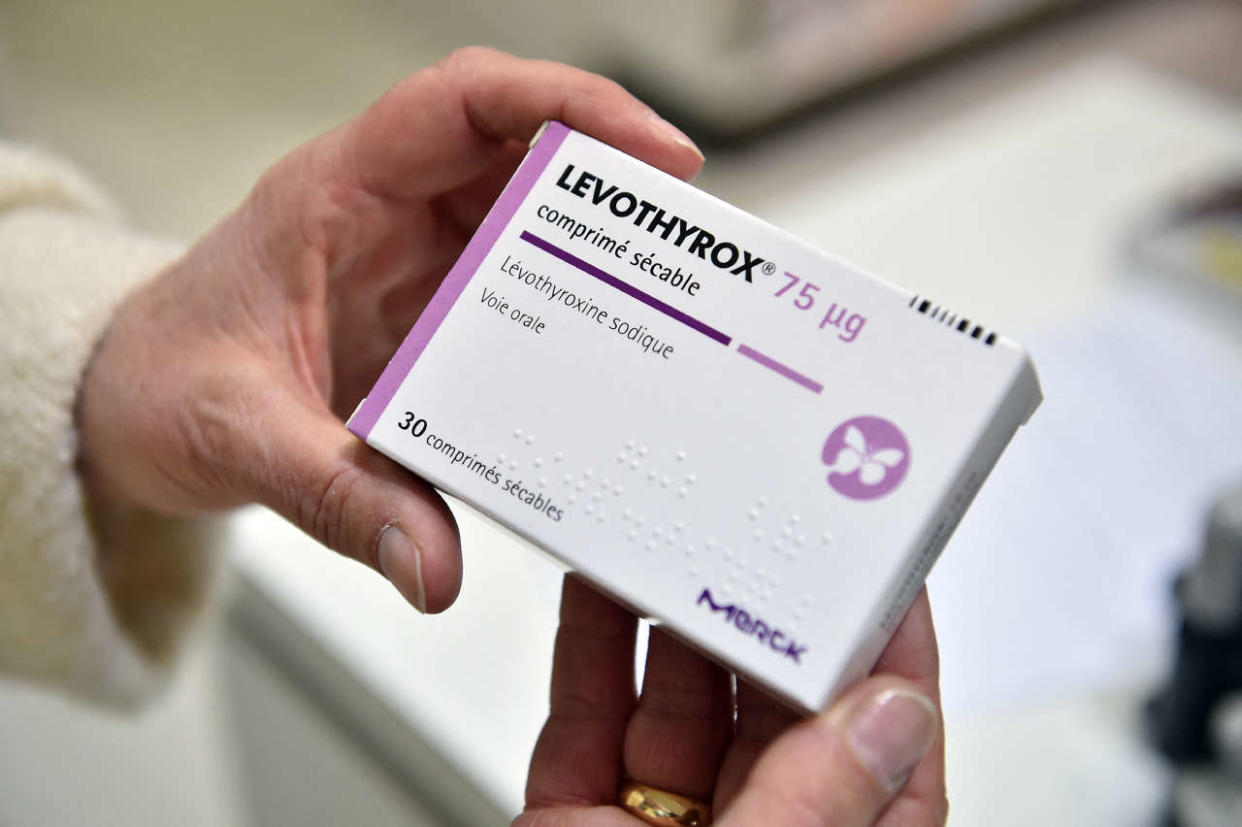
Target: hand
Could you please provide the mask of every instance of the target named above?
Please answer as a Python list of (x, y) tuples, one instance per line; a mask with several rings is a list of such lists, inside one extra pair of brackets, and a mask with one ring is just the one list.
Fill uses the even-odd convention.
[(243, 204), (158, 277), (134, 293), (119, 308), (86, 375), (79, 402), (82, 468), (95, 496), (176, 514), (264, 502), (331, 548), (381, 570), (420, 611), (441, 611), (455, 599), (461, 580), (460, 546), (451, 514), (433, 489), (358, 441), (341, 425), (378, 376), (507, 181), (543, 119), (555, 118), (684, 179), (697, 174), (703, 158), (687, 139), (614, 83), (572, 68), (472, 47), (399, 83), (359, 117), (289, 154), (265, 173)]
[(550, 713), (534, 752), (526, 791), (527, 807), (514, 827), (640, 827), (641, 822), (615, 805), (622, 780), (629, 779), (710, 803), (717, 827), (896, 825), (943, 825), (947, 817), (942, 729), (939, 713), (937, 648), (925, 589), (918, 597), (870, 677), (851, 688), (824, 713), (803, 720), (739, 679), (735, 697), (729, 674), (657, 629), (651, 632), (641, 697), (634, 693), (635, 617), (571, 576), (565, 580), (553, 669)]

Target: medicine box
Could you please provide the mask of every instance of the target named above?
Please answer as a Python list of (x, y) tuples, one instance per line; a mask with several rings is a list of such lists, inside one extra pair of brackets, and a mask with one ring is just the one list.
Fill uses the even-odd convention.
[(348, 426), (361, 439), (549, 553), (636, 611), (804, 712), (819, 709), (847, 684), (869, 672), (962, 515), (1013, 434), (1042, 401), (1038, 378), (1026, 353), (1012, 341), (931, 299), (882, 281), (654, 168), (556, 122), (549, 122)]

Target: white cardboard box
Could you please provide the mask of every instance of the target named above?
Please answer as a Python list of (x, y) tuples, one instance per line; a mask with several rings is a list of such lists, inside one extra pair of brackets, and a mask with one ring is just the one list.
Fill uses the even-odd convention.
[(814, 710), (870, 669), (966, 508), (1010, 438), (1042, 400), (1038, 380), (1027, 354), (1018, 345), (951, 310), (874, 278), (723, 202), (557, 122), (549, 123), (348, 426), (368, 443), (548, 552), (642, 614), (804, 711)]

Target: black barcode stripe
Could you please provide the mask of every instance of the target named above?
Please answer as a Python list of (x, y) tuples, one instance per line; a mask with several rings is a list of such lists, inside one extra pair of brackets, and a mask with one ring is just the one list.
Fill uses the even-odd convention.
[(981, 324), (974, 324), (966, 317), (961, 317), (946, 306), (935, 304), (930, 299), (914, 293), (910, 299), (907, 306), (937, 322), (966, 335), (973, 339), (980, 340), (985, 346), (993, 346), (998, 339), (998, 334), (994, 331), (988, 331)]

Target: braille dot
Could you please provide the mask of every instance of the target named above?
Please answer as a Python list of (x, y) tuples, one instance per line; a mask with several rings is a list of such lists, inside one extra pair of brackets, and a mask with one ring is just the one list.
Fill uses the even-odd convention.
[(657, 475), (654, 470), (649, 470), (647, 476), (648, 480), (653, 481), (655, 480)]
[(648, 451), (647, 446), (642, 446), (638, 448), (638, 453), (640, 457), (647, 455)]
[(822, 543), (829, 543), (833, 541), (833, 536), (831, 532), (825, 532), (822, 537)]
[(652, 532), (654, 537), (660, 537), (663, 533), (663, 529), (658, 526), (654, 526)]
[(699, 575), (699, 570), (697, 566), (691, 566), (688, 571), (691, 576), (696, 577)]
[(670, 535), (666, 539), (666, 543), (670, 546), (674, 545), (676, 541), (674, 537)]
[(687, 555), (693, 554), (694, 550), (693, 545), (687, 545), (684, 550)]
[(534, 441), (534, 437), (531, 435), (527, 435), (525, 438), (525, 442), (528, 446), (532, 445)]
[(753, 535), (755, 540), (762, 540), (764, 536), (763, 530), (756, 530)]
[(696, 476), (693, 474), (688, 474), (685, 479), (686, 484), (693, 485), (696, 481)]
[(757, 510), (752, 509), (748, 513), (748, 517), (753, 521), (758, 519), (759, 514)]
[(757, 501), (758, 505), (762, 507), (767, 505), (768, 501), (767, 496), (760, 496)]
[(661, 487), (667, 488), (670, 484), (670, 479), (667, 477), (662, 478), (660, 483)]
[(506, 454), (502, 453), (498, 455), (498, 462), (502, 464), (506, 462), (507, 458)]
[(645, 548), (648, 551), (652, 551), (654, 548), (654, 543), (650, 541), (646, 543)]
[(684, 461), (686, 458), (686, 453), (683, 451), (678, 451), (676, 454), (676, 459), (679, 461)]
[(595, 509), (593, 505), (587, 504), (584, 510), (585, 513), (589, 515), (593, 513)]
[(678, 521), (673, 524), (673, 530), (677, 532), (684, 530), (685, 526), (684, 522)]
[(601, 482), (601, 487), (606, 489), (611, 485), (611, 481), (607, 478), (603, 478)]
[(639, 516), (635, 521), (637, 525), (641, 527), (645, 522), (645, 518), (641, 516)]
[(572, 505), (572, 504), (576, 503), (576, 496), (572, 494), (570, 494), (567, 498), (568, 503)]
[(791, 523), (796, 524), (800, 522), (800, 516), (796, 514), (792, 514), (789, 519)]
[(575, 486), (578, 491), (581, 492), (585, 490), (585, 482), (579, 481)]
[(805, 538), (802, 534), (794, 538), (794, 543), (799, 546), (803, 545), (805, 541)]
[(637, 533), (631, 529), (626, 535), (628, 540), (632, 541), (636, 539)]
[(590, 469), (586, 469), (583, 473), (584, 477), (590, 479), (593, 475), (593, 471)]
[(623, 488), (619, 485), (613, 488), (613, 494), (616, 496), (620, 496), (623, 492)]
[(519, 463), (515, 460), (510, 462), (510, 468), (511, 470), (515, 470), (519, 467)]
[(618, 454), (616, 460), (619, 463), (625, 463), (626, 457), (624, 453), (622, 454)]
[(549, 481), (545, 478), (540, 478), (537, 484), (541, 487), (546, 487), (548, 482)]
[(631, 439), (626, 442), (625, 448), (629, 450), (633, 450), (636, 444), (636, 440)]
[(712, 548), (716, 546), (717, 542), (713, 539), (709, 539), (706, 544), (708, 548)]
[(601, 493), (597, 491), (592, 493), (590, 498), (594, 501), (598, 501), (601, 497)]
[[(734, 552), (732, 548), (726, 548), (723, 554), (726, 560), (733, 560), (734, 556)], [(711, 544), (709, 542), (709, 547)]]
[(561, 462), (564, 457), (563, 452), (557, 451), (553, 456), (554, 462)]
[(539, 468), (543, 466), (544, 462), (542, 458), (535, 458), (532, 463), (535, 468)]
[(638, 460), (634, 460), (630, 462), (630, 467), (633, 471), (637, 469), (639, 465), (639, 461)]
[(677, 492), (677, 496), (681, 498), (685, 498), (688, 494), (688, 490), (684, 488), (680, 488)]
[(782, 528), (781, 532), (782, 536), (789, 537), (792, 535), (792, 529), (787, 526)]
[(606, 516), (604, 512), (600, 512), (597, 516), (597, 521), (602, 524), (605, 520), (605, 516)]
[(632, 514), (631, 509), (627, 508), (623, 512), (623, 518), (628, 519)]
[(522, 429), (519, 428), (514, 430), (514, 437), (519, 439), (522, 437), (523, 433)]

